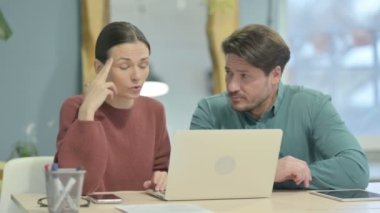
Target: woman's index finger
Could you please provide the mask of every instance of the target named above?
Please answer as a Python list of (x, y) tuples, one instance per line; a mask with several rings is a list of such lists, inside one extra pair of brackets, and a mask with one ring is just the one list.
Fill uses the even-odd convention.
[(99, 73), (99, 77), (105, 81), (106, 81), (107, 78), (113, 62), (113, 59), (111, 58), (109, 58), (106, 62), (102, 69), (101, 69)]

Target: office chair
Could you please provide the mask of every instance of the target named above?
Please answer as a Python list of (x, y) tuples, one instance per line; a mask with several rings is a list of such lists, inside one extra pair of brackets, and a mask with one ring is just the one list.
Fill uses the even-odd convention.
[(52, 164), (54, 157), (52, 156), (39, 156), (35, 157), (28, 157), (12, 159), (5, 164), (3, 176), (2, 189), (0, 199), (0, 213), (12, 213), (23, 212), (15, 204), (11, 199), (11, 194), (32, 193), (46, 193), (45, 182), (44, 169), (44, 165), (47, 163)]

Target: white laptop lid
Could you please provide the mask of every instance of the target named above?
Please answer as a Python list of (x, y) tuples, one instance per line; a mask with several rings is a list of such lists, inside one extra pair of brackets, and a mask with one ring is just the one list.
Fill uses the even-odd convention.
[(223, 199), (240, 198), (250, 198), (269, 197), (272, 191), (281, 142), (282, 136), (282, 130), (278, 129), (251, 129), (249, 130), (185, 130), (176, 132), (173, 139), (172, 146), (166, 192), (164, 199), (171, 200)]

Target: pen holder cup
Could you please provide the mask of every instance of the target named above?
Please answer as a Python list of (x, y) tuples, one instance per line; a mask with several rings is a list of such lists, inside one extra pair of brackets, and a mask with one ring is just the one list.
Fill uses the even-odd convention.
[(67, 212), (74, 213), (79, 212), (80, 202), (82, 192), (83, 182), (85, 171), (76, 169), (67, 168), (63, 168), (53, 171), (46, 171), (46, 188), (48, 204), (49, 213), (56, 213)]

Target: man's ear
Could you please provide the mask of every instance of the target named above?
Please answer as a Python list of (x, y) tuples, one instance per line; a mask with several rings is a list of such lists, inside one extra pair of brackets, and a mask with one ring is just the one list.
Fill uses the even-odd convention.
[(272, 71), (271, 73), (273, 81), (273, 83), (278, 84), (280, 82), (282, 74), (282, 70), (280, 66), (276, 66)]
[(95, 59), (94, 64), (95, 72), (98, 73), (102, 68), (104, 64), (100, 61), (97, 59)]

